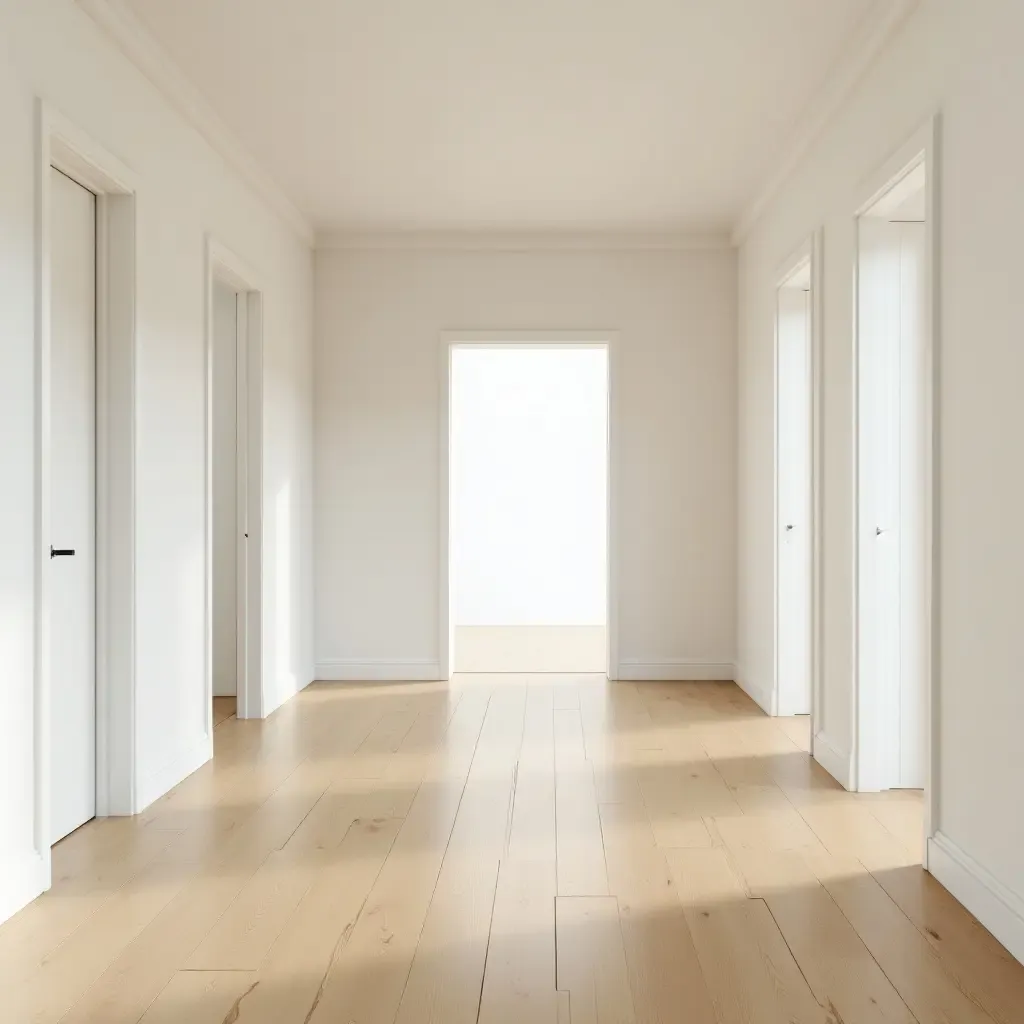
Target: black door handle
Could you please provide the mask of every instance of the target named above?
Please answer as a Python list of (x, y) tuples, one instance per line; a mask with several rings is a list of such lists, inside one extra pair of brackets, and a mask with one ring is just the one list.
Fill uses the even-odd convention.
[(75, 556), (75, 549), (55, 549), (51, 544), (50, 553), (51, 559), (55, 557), (64, 556)]

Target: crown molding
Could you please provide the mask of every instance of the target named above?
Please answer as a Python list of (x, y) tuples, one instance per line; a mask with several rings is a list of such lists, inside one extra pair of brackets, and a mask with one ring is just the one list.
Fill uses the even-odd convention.
[(728, 234), (693, 234), (669, 232), (596, 231), (592, 232), (520, 231), (447, 231), (321, 232), (316, 235), (317, 250), (381, 250), (519, 252), (536, 251), (682, 251), (727, 250), (734, 248)]
[(921, 0), (877, 0), (863, 20), (850, 44), (796, 124), (782, 156), (765, 182), (745, 208), (732, 231), (731, 241), (736, 247), (742, 243), (771, 202), (778, 194), (804, 157), (862, 80), (877, 57), (918, 6)]
[(206, 141), (262, 200), (307, 244), (312, 245), (316, 238), (309, 222), (270, 175), (266, 173), (201, 93), (188, 79), (171, 57), (122, 0), (76, 0), (77, 4), (118, 48), (158, 90), (170, 104)]

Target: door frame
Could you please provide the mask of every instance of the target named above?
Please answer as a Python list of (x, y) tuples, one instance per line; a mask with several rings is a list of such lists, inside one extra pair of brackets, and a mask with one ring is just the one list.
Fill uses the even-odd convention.
[(238, 718), (265, 718), (262, 605), (263, 517), (262, 459), (263, 449), (263, 291), (260, 277), (235, 252), (211, 235), (206, 236), (205, 315), (205, 418), (204, 587), (205, 591), (204, 660), (206, 735), (212, 742), (213, 730), (213, 410), (214, 282), (233, 288), (238, 297), (236, 323), (236, 663), (236, 705)]
[(779, 448), (779, 334), (778, 293), (804, 264), (809, 265), (810, 283), (808, 358), (808, 385), (810, 393), (809, 441), (810, 445), (810, 537), (809, 622), (810, 662), (810, 722), (811, 754), (814, 747), (823, 692), (822, 673), (822, 574), (821, 553), (822, 405), (823, 247), (823, 231), (818, 227), (778, 268), (774, 293), (774, 329), (773, 458), (774, 472), (773, 517), (774, 529), (773, 552), (773, 602), (774, 610), (773, 633), (774, 646), (773, 675), (769, 714), (777, 717), (780, 703), (779, 644), (780, 617), (779, 612), (779, 557), (780, 537), (779, 488), (780, 459)]
[(854, 668), (852, 694), (853, 747), (852, 752), (852, 777), (857, 791), (878, 788), (878, 757), (862, 710), (871, 697), (870, 684), (861, 677), (860, 568), (861, 557), (860, 446), (860, 258), (859, 219), (911, 171), (923, 164), (925, 168), (925, 265), (922, 272), (928, 293), (920, 380), (925, 493), (923, 521), (924, 573), (921, 608), (926, 702), (925, 839), (931, 839), (937, 826), (938, 697), (935, 683), (939, 670), (938, 554), (936, 545), (939, 438), (936, 399), (938, 389), (940, 329), (939, 246), (941, 227), (940, 219), (938, 150), (940, 123), (935, 115), (862, 184), (852, 202), (854, 238), (853, 343), (853, 521), (854, 525), (853, 566)]
[(40, 871), (40, 889), (50, 885), (51, 735), (50, 621), (51, 427), (51, 317), (50, 240), (51, 218), (50, 170), (53, 166), (96, 195), (96, 447), (95, 451), (96, 593), (96, 817), (136, 814), (136, 618), (136, 263), (135, 256), (137, 175), (46, 101), (36, 98), (36, 116), (34, 321), (35, 325), (35, 491), (34, 767), (33, 784), (34, 844)]
[(454, 623), (451, 607), (451, 388), (452, 354), (455, 348), (529, 349), (604, 349), (607, 353), (607, 458), (606, 536), (607, 676), (613, 680), (619, 677), (618, 632), (618, 560), (616, 532), (617, 520), (618, 442), (620, 434), (618, 425), (617, 375), (618, 332), (605, 330), (583, 331), (543, 330), (489, 330), (442, 331), (439, 349), (440, 384), (439, 391), (439, 535), (438, 662), (440, 678), (450, 679), (453, 671)]

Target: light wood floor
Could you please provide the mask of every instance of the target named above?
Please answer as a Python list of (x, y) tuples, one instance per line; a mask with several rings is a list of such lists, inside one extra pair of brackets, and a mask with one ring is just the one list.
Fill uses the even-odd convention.
[(597, 677), (477, 676), (446, 685), (313, 686), (264, 723), (217, 715), (216, 759), (136, 819), (95, 821), (54, 849), (54, 888), (0, 930), (0, 1020), (110, 1024), (420, 1024), (628, 1024), (789, 1024), (1024, 1022), (1024, 971), (920, 866), (921, 805), (916, 794), (856, 797), (842, 791), (806, 757), (807, 720), (769, 721), (731, 684), (609, 684)]

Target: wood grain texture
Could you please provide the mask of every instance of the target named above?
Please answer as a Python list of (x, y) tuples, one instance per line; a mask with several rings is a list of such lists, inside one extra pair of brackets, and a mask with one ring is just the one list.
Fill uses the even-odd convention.
[(451, 683), (313, 685), (263, 723), (223, 716), (215, 730), (215, 759), (136, 818), (92, 822), (54, 848), (54, 887), (0, 929), (3, 1024), (335, 1024), (591, 1024), (1024, 1024), (1024, 969), (919, 865), (923, 802), (913, 793), (854, 795), (842, 791), (801, 749), (803, 722), (772, 721), (730, 683), (610, 683), (598, 676), (457, 676)]
[(723, 848), (704, 850), (673, 850), (668, 858), (720, 1024), (745, 1024), (751, 1022), (802, 1024), (826, 1024), (828, 1018), (822, 1006), (817, 1002), (764, 901), (750, 899), (730, 863)]
[(557, 984), (560, 991), (568, 992), (571, 1024), (635, 1024), (635, 1015), (619, 924), (618, 904), (614, 897), (560, 897), (556, 900)]

